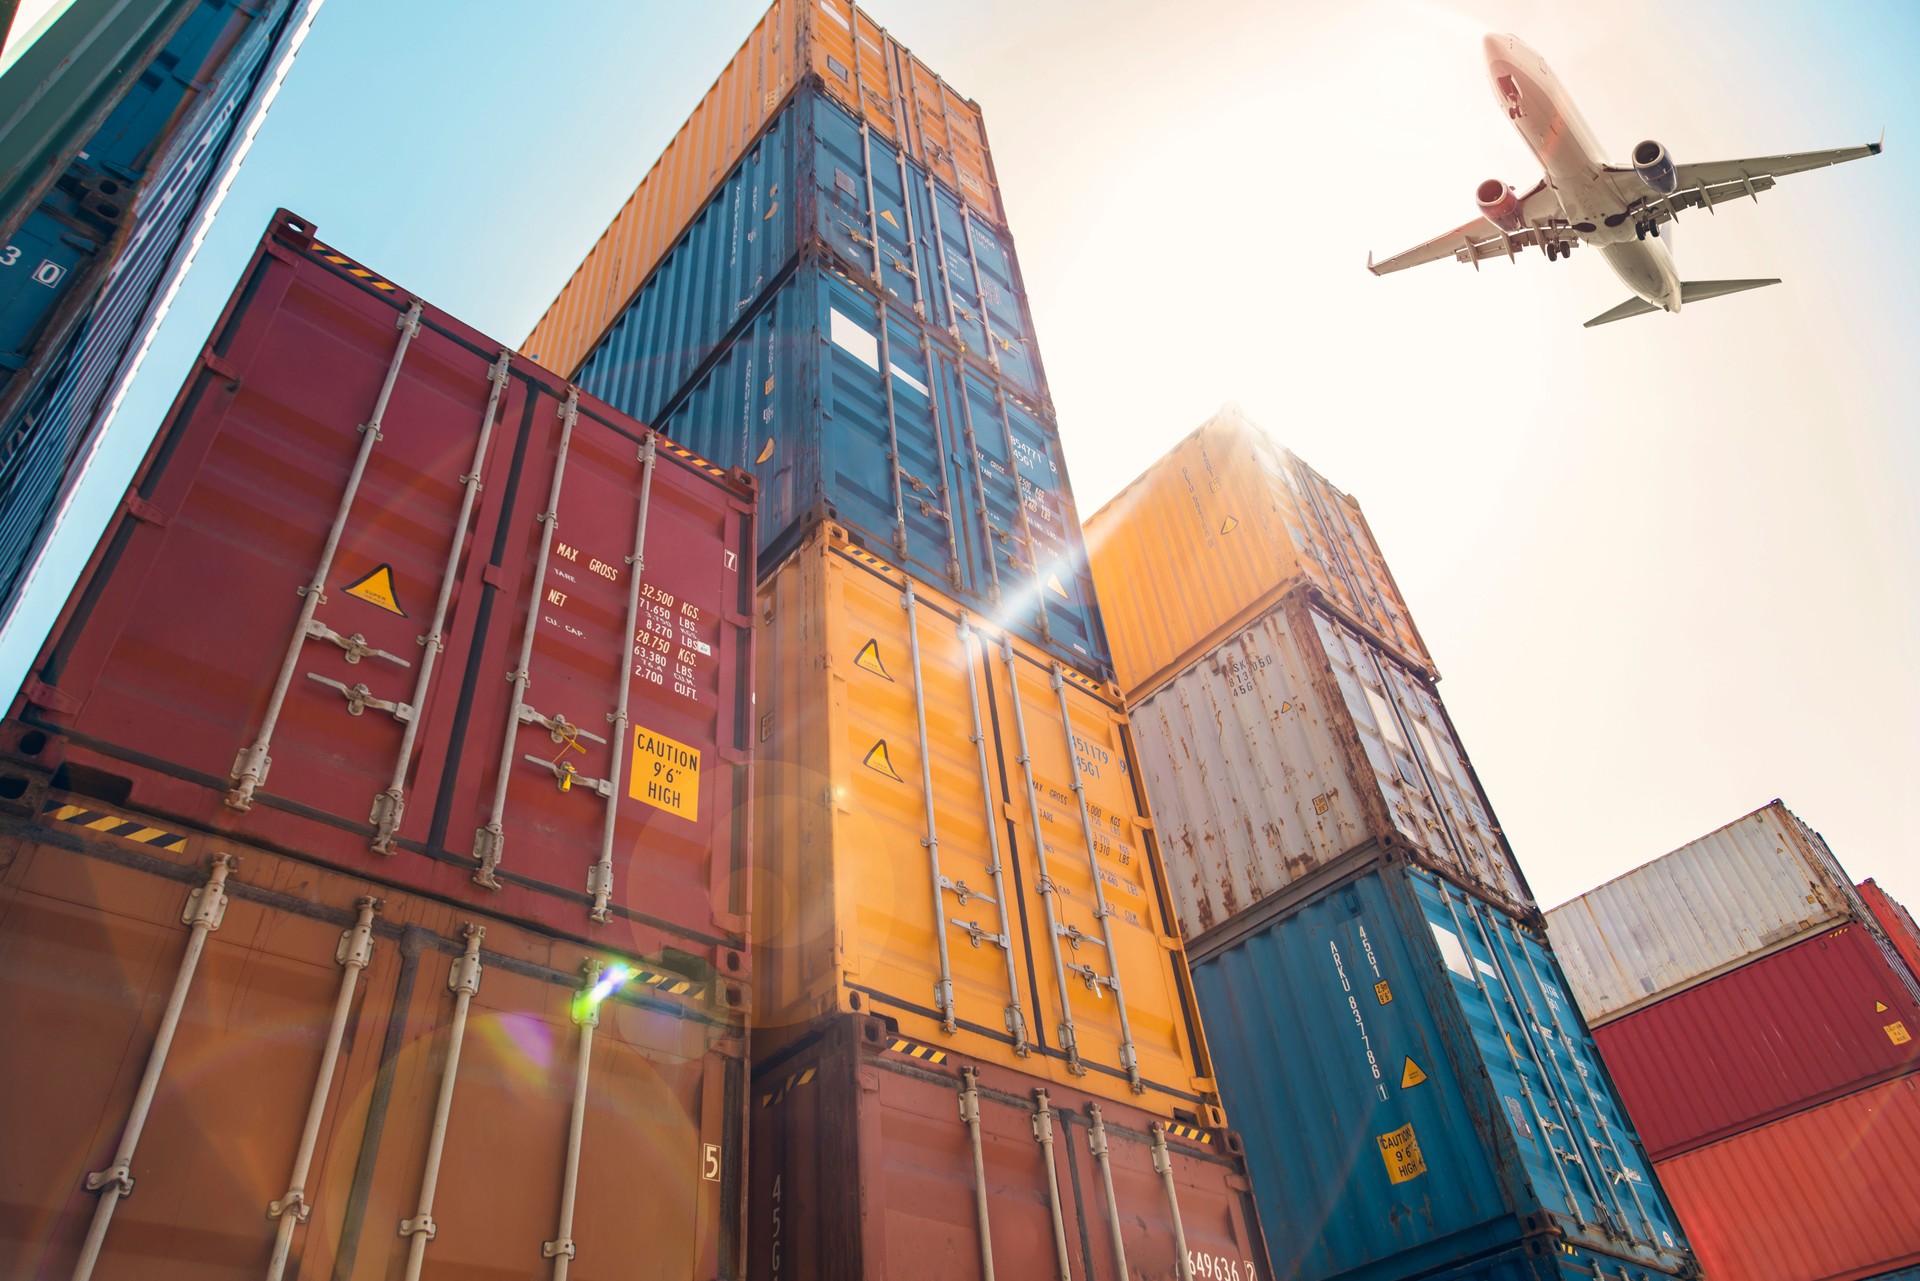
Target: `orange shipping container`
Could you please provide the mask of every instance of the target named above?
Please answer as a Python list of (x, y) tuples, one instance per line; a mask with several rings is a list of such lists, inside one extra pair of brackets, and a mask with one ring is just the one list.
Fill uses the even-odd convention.
[(573, 372), (722, 181), (804, 78), (811, 78), (880, 136), (899, 147), (996, 224), (1004, 223), (980, 109), (945, 82), (849, 0), (776, 0), (522, 344), (522, 350), (552, 369)]
[(1130, 702), (1146, 697), (1255, 617), (1265, 613), (1291, 589), (1306, 583), (1349, 621), (1431, 674), (1431, 659), (1358, 504), (1250, 422), (1236, 407), (1226, 406), (1085, 521), (1088, 553), (1120, 683)]
[(1183, 949), (1169, 926), (1163, 875), (1140, 791), (1127, 722), (1110, 687), (1095, 685), (847, 543), (838, 527), (826, 525), (767, 578), (760, 592), (756, 790), (754, 1055), (760, 1060), (835, 1011), (883, 1016), (906, 1039), (1207, 1126), (1219, 1123)]
[[(744, 1264), (745, 991), (702, 966), (616, 955), (84, 797), (52, 792), (10, 770), (0, 781), (6, 809), (36, 817), (0, 817), (0, 1172), (0, 1277), (73, 1276), (91, 1231), (100, 1246), (94, 1277), (151, 1280), (279, 1277), (398, 1278), (415, 1252), (430, 1276), (547, 1276), (553, 1252), (569, 1253), (572, 1278), (651, 1276), (740, 1277)], [(583, 986), (617, 962), (633, 977), (595, 1006), (580, 1005)]]

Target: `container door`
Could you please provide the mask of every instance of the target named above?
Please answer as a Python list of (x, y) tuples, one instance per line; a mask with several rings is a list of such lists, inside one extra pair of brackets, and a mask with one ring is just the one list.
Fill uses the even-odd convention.
[(1066, 1061), (1067, 1070), (1140, 1085), (1198, 1114), (1212, 1089), (1200, 1063), (1199, 1035), (1184, 981), (1184, 957), (1162, 914), (1154, 860), (1135, 791), (1125, 720), (1077, 676), (1009, 644), (991, 660), (998, 748), (1007, 763), (1024, 915), (1033, 931), (1032, 948), (1050, 1053)]
[(74, 230), (44, 209), (37, 209), (27, 216), (11, 242), (0, 248), (0, 378), (8, 378), (27, 361), (40, 334), (42, 323), (65, 293), (80, 267), (99, 248), (93, 239)]
[(1311, 1281), (1369, 1268), (1373, 1275), (1415, 1275), (1454, 1259), (1498, 1248), (1518, 1235), (1512, 1179), (1504, 1178), (1472, 1046), (1462, 1055), (1456, 1017), (1438, 1005), (1452, 998), (1431, 972), (1438, 966), (1425, 939), (1409, 933), (1382, 880), (1390, 872), (1374, 872), (1333, 889), (1199, 965), (1194, 972), (1225, 1109), (1244, 1139), (1261, 1218), (1277, 1271)]
[(531, 416), (526, 460), (502, 520), (485, 648), (469, 665), (471, 709), (453, 750), (458, 761), (445, 844), (472, 857), (477, 881), (530, 886), (580, 902), (580, 921), (662, 924), (706, 939), (731, 938), (743, 931), (744, 888), (733, 883), (737, 825), (744, 821), (748, 627), (740, 602), (751, 572), (743, 507), (704, 465), (678, 456), (677, 447), (548, 400)]
[(921, 182), (916, 193), (922, 262), (928, 299), (927, 320), (942, 329), (975, 361), (1007, 381), (1023, 398), (1038, 399), (1045, 396), (1030, 318), (1015, 272), (1013, 248), (991, 220), (980, 216), (948, 186)]
[(1556, 1217), (1566, 1233), (1618, 1251), (1623, 1245), (1650, 1262), (1676, 1267), (1684, 1259), (1685, 1237), (1654, 1178), (1653, 1171), (1604, 1070), (1592, 1040), (1582, 1032), (1558, 968), (1547, 948), (1511, 919), (1437, 878), (1410, 872), (1405, 882), (1416, 899), (1503, 1114), (1504, 1143), (1520, 1160), (1533, 1200)]

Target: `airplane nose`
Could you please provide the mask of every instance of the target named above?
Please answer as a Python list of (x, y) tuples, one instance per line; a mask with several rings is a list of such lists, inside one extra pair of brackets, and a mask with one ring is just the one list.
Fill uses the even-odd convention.
[(1502, 56), (1507, 52), (1511, 38), (1505, 34), (1497, 33), (1488, 33), (1483, 40), (1483, 51), (1486, 58), (1491, 59)]

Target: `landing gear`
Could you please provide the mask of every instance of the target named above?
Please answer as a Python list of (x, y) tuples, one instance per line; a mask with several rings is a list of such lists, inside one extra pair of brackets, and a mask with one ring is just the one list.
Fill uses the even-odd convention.
[(1648, 219), (1636, 223), (1635, 230), (1638, 239), (1645, 240), (1649, 235), (1659, 239), (1660, 233), (1658, 219)]
[(1571, 253), (1574, 243), (1570, 241), (1548, 241), (1543, 244), (1548, 261), (1567, 258)]

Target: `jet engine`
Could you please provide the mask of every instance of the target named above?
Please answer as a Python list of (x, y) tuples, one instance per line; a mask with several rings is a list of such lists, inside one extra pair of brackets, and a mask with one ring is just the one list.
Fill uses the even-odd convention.
[(1637, 144), (1632, 153), (1633, 167), (1646, 186), (1659, 195), (1665, 196), (1673, 193), (1677, 184), (1676, 172), (1671, 158), (1659, 142), (1649, 139)]
[(1521, 203), (1512, 188), (1496, 179), (1490, 179), (1481, 183), (1476, 189), (1476, 200), (1480, 213), (1502, 230), (1510, 233), (1519, 230), (1521, 223)]

